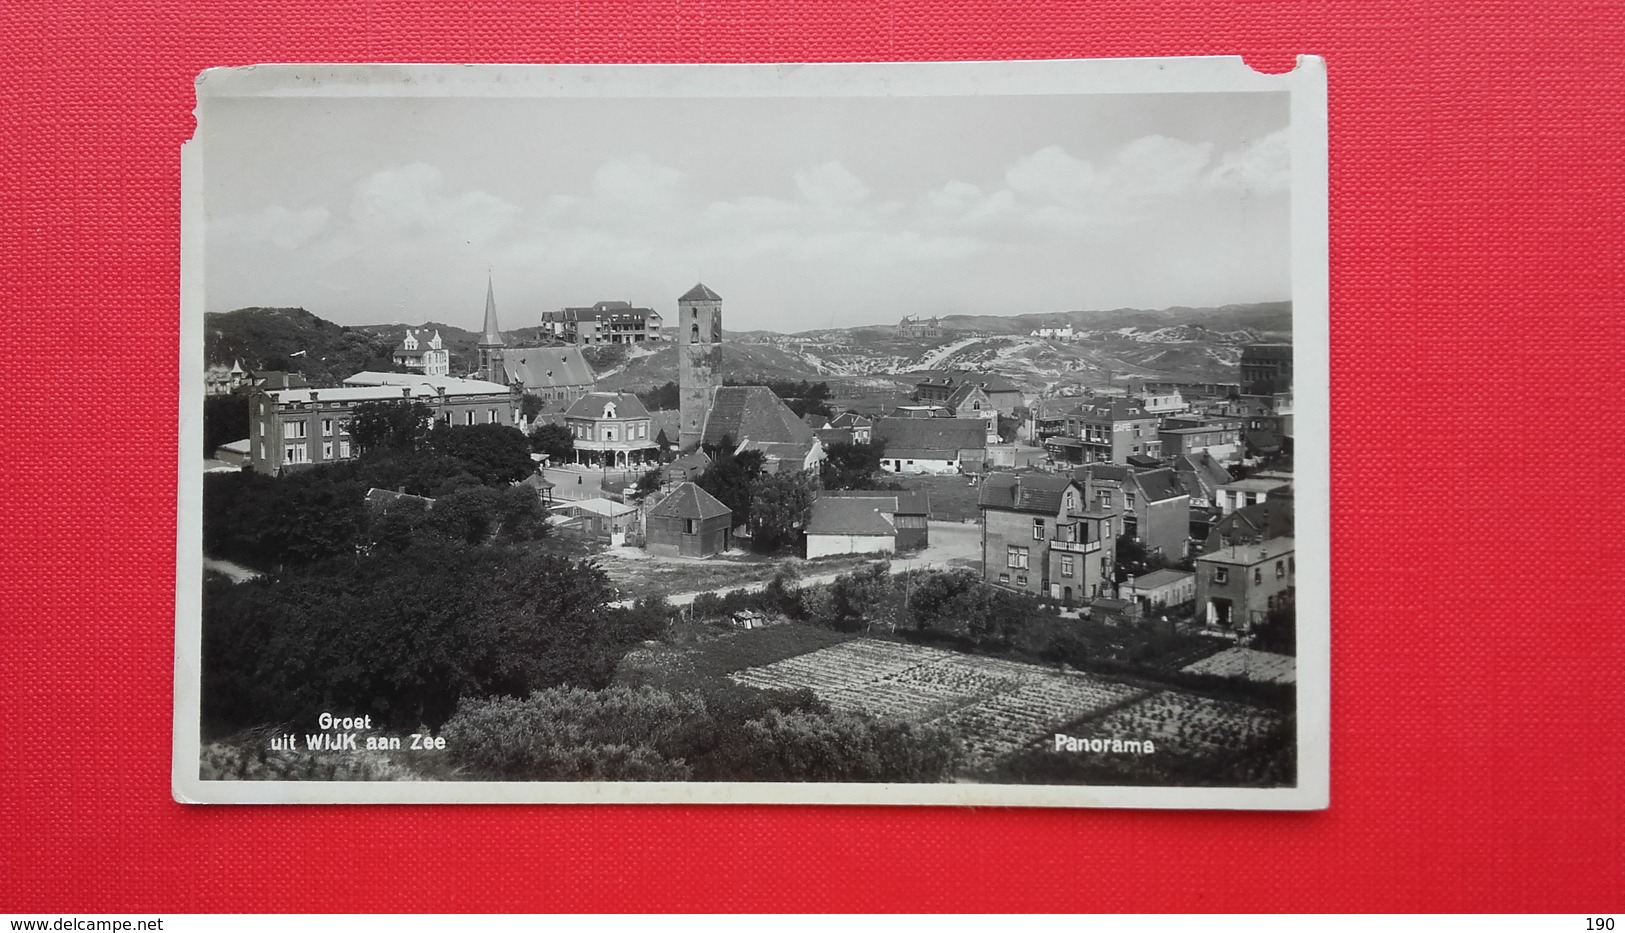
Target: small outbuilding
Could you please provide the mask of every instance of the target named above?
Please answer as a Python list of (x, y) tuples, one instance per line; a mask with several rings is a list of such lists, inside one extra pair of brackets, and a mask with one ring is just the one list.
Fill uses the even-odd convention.
[(728, 549), (731, 539), (732, 512), (727, 506), (693, 482), (683, 482), (649, 509), (645, 519), (646, 548), (650, 553), (663, 556), (708, 557)]
[(814, 502), (811, 517), (806, 529), (806, 555), (809, 559), (832, 555), (870, 553), (894, 553), (897, 548), (897, 528), (895, 523), (896, 499), (822, 497)]

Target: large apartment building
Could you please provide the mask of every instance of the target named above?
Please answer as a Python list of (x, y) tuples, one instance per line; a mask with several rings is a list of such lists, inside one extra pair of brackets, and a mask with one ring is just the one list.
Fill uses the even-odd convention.
[(363, 372), (349, 378), (342, 388), (257, 389), (250, 397), (249, 462), (256, 471), (273, 475), (287, 469), (350, 459), (359, 454), (352, 441), (348, 428), (357, 406), (367, 402), (423, 402), (433, 418), (449, 425), (494, 424), (515, 425), (519, 411), (507, 386), (476, 380), (413, 374)]
[(570, 307), (541, 313), (541, 325), (543, 330), (558, 339), (584, 346), (607, 344), (629, 344), (664, 340), (662, 316), (654, 309), (634, 307), (627, 301), (600, 301), (589, 307)]
[(1046, 448), (1055, 460), (1066, 463), (1085, 463), (1104, 462), (1127, 464), (1130, 457), (1158, 458), (1161, 454), (1158, 417), (1146, 411), (1137, 400), (1122, 398), (1096, 398), (1076, 401), (1052, 402), (1044, 404), (1037, 420), (1037, 430)]

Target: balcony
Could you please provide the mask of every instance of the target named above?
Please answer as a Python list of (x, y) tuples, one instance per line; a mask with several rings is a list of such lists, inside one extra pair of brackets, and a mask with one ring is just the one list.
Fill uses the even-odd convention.
[(1089, 554), (1101, 550), (1101, 544), (1099, 540), (1084, 542), (1077, 542), (1058, 540), (1053, 540), (1048, 543), (1051, 550), (1064, 553)]

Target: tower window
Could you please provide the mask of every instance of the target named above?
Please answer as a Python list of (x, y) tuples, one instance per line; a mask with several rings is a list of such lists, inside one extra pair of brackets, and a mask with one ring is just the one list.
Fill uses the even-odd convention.
[(691, 326), (691, 343), (699, 343), (700, 331), (699, 326), (697, 323)]

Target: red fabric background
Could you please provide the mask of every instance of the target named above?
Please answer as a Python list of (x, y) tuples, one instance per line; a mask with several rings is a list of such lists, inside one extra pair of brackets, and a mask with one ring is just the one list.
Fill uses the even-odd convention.
[[(510, 2), (100, 3), (9, 0), (0, 7), (0, 290), (8, 314), (0, 338), (0, 478), (9, 515), (0, 527), (0, 910), (142, 911), (719, 909), (1196, 910), (1615, 910), (1625, 909), (1625, 712), (1621, 529), (1625, 522), (1620, 310), (1625, 280), (1625, 12), (1619, 3), (1480, 3), (1107, 0), (1103, 3), (693, 0)], [(192, 77), (205, 66), (272, 61), (704, 62), (1245, 54), (1254, 65), (1281, 70), (1300, 52), (1325, 55), (1330, 71), (1334, 601), (1332, 809), (1314, 814), (682, 807), (186, 808), (169, 801), (176, 409), (178, 146), (192, 132)]]

